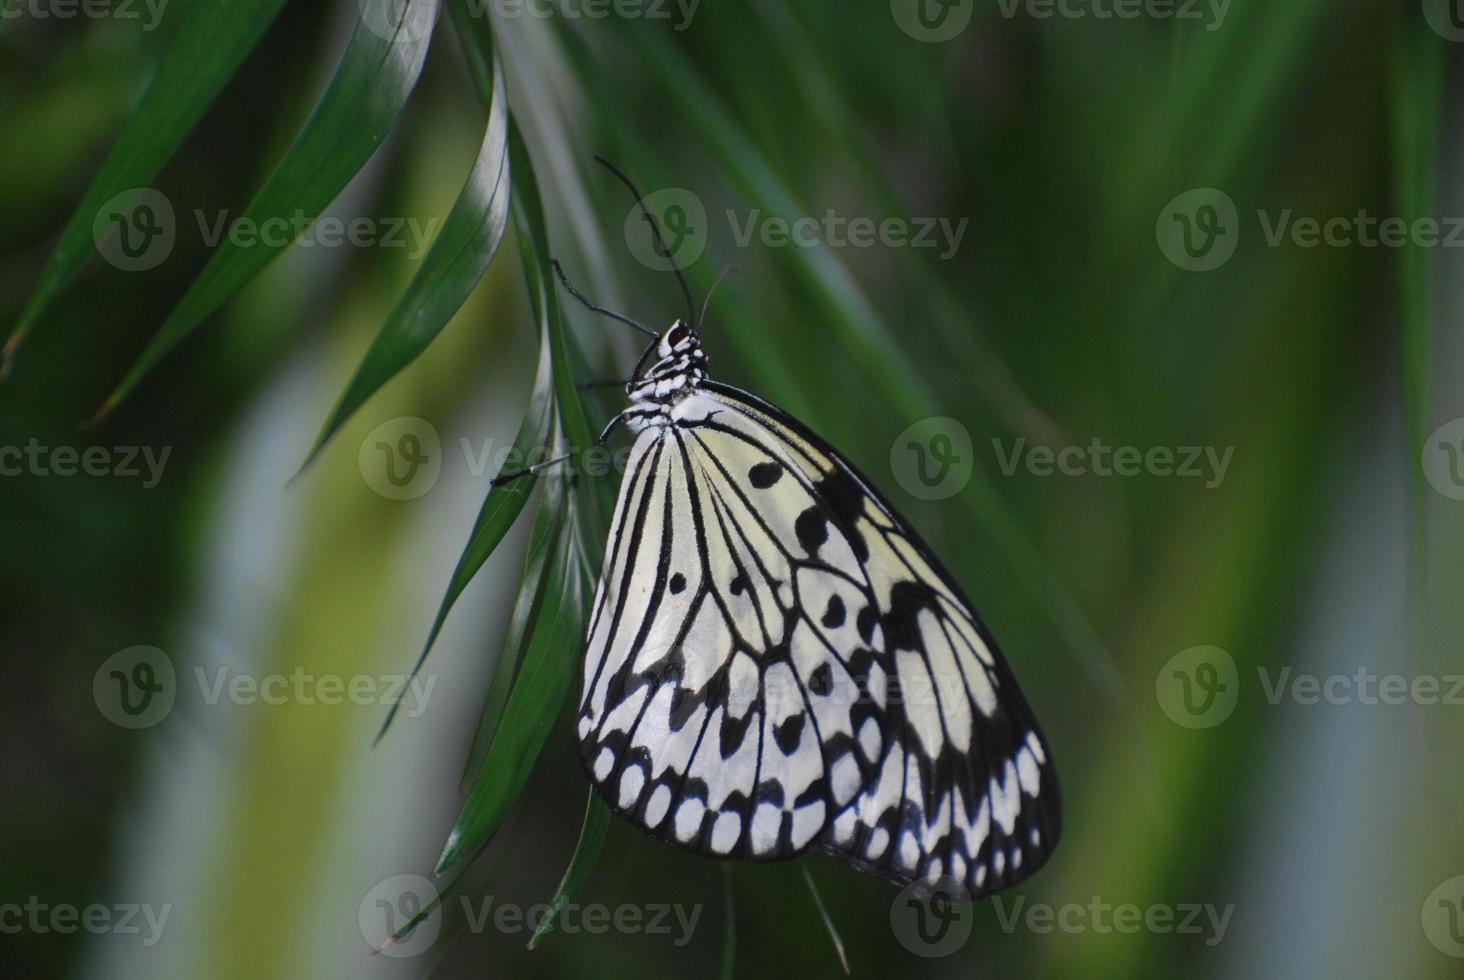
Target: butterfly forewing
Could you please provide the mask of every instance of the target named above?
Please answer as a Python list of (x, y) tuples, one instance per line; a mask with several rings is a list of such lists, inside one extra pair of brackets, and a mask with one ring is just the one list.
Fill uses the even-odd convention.
[(799, 423), (742, 391), (704, 381), (658, 424), (641, 428), (624, 477), (590, 626), (578, 734), (590, 774), (612, 807), (665, 840), (714, 856), (783, 858), (818, 849), (899, 882), (953, 880), (974, 897), (1000, 890), (1036, 871), (1056, 841), (1060, 819), (1056, 784), (1046, 746), (1007, 667), (969, 605), (920, 540), (855, 469)]

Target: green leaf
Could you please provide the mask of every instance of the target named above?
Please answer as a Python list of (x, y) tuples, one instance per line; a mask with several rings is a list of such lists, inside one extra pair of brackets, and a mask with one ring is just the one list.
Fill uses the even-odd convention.
[(117, 195), (145, 186), (171, 157), (282, 9), (286, 0), (255, 0), (246, 4), (225, 0), (196, 0), (190, 6), (149, 87), (63, 231), (58, 243), (0, 355), (0, 378), (7, 374), (15, 353), (49, 303), (94, 250), (93, 222), (104, 205)]
[(603, 801), (592, 789), (589, 793), (582, 830), (569, 866), (549, 907), (548, 913), (544, 916), (529, 943), (529, 949), (534, 949), (540, 940), (552, 931), (558, 918), (568, 903), (583, 887), (598, 857), (608, 828), (610, 811)]
[(571, 535), (565, 535), (553, 558), (538, 620), (499, 726), (480, 767), (477, 778), (447, 840), (434, 872), (438, 874), (477, 851), (496, 831), (522, 789), (546, 739), (579, 665), (573, 653), (578, 649), (585, 600), (584, 581), (574, 554)]
[(464, 790), (468, 789), (472, 775), (476, 773), (496, 731), (516, 674), (516, 669), (539, 615), (543, 594), (548, 585), (549, 556), (557, 546), (563, 514), (559, 498), (561, 487), (557, 480), (548, 480), (543, 483), (545, 491), (536, 515), (525, 557), (525, 567), (519, 591), (489, 687), (477, 730), (462, 777)]
[[(523, 510), (537, 481), (535, 475), (527, 474), (512, 482), (499, 486), (491, 486), (478, 515), (468, 541), (457, 563), (422, 650), (410, 673), (413, 679), (423, 666), (453, 606), (476, 574), (502, 541)], [(553, 405), (552, 366), (547, 336), (542, 336), (539, 369), (529, 408), (522, 422), (509, 457), (510, 462), (528, 459), (534, 452), (547, 444), (553, 424)], [(393, 705), (376, 737), (378, 742), (390, 727), (400, 706)]]
[[(1417, 18), (1397, 16), (1392, 61), (1392, 139), (1394, 195), (1400, 213), (1409, 223), (1436, 211), (1441, 106), (1444, 94), (1444, 49), (1429, 26)], [(1426, 564), (1428, 489), (1422, 468), (1412, 464), (1426, 439), (1429, 406), (1430, 338), (1434, 320), (1434, 251), (1413, 243), (1398, 250), (1402, 388), (1404, 396), (1405, 449), (1410, 474), (1411, 574), (1415, 582), (1413, 615), (1415, 625), (1421, 616)]]
[(303, 468), (307, 468), (334, 434), (365, 401), (425, 350), (460, 308), (489, 267), (502, 241), (507, 224), (510, 178), (507, 157), (507, 110), (501, 63), (495, 57), (492, 67), (492, 89), (488, 122), (479, 154), (466, 184), (406, 292), (387, 319), (313, 445)]
[(737, 944), (736, 927), (735, 892), (733, 874), (733, 865), (729, 862), (723, 862), (721, 866), (724, 888), (724, 938), (719, 970), (720, 980), (731, 980), (735, 975), (736, 951)]
[(817, 910), (838, 956), (845, 974), (849, 975), (851, 971), (843, 942), (821, 897), (808, 866), (808, 861), (799, 861), (800, 868)]
[[(582, 635), (594, 573), (581, 537), (591, 525), (571, 491), (575, 478), (567, 467), (552, 479), (560, 487), (545, 496), (552, 505), (548, 518), (561, 528), (528, 642), (501, 718), (479, 765), (477, 775), (438, 862), (437, 873), (478, 851), (497, 829), (524, 785), (578, 670)], [(547, 234), (531, 161), (515, 123), (510, 119), (509, 148), (512, 173), (512, 213), (534, 314), (539, 325), (554, 396), (555, 452), (588, 446), (588, 427), (578, 393), (568, 372), (568, 349), (563, 332), (549, 259)], [(596, 494), (588, 496), (591, 509), (596, 506)]]
[[(261, 229), (265, 222), (289, 222), (299, 213), (313, 222), (369, 160), (395, 124), (424, 66), (439, 0), (408, 0), (403, 7), (394, 0), (364, 0), (363, 11), (332, 81), (297, 138), (238, 220)], [(109, 413), (163, 357), (214, 311), (265, 268), (291, 242), (275, 239), (242, 246), (226, 233), (203, 270), (99, 411), (99, 418)]]

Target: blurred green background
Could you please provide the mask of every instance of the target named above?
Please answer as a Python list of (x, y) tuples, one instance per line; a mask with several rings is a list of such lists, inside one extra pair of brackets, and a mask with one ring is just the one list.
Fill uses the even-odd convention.
[[(839, 941), (854, 976), (1457, 976), (1464, 953), (1460, 653), (1464, 528), (1463, 266), (1457, 256), (1460, 12), (1445, 2), (1030, 3), (1025, 0), (574, 2), (179, 0), (151, 4), (8, 0), (0, 27), (0, 325), (28, 324), (0, 394), (0, 956), (12, 977), (841, 976)], [(373, 685), (411, 670), (527, 403), (549, 413), (523, 431), (573, 445), (617, 409), (617, 391), (578, 398), (572, 383), (628, 370), (636, 338), (545, 289), (546, 249), (599, 301), (659, 326), (683, 311), (624, 189), (591, 161), (601, 153), (635, 176), (671, 229), (702, 233), (682, 259), (698, 299), (729, 265), (703, 335), (715, 375), (782, 405), (846, 452), (927, 536), (1000, 639), (1054, 746), (1065, 800), (1065, 836), (1049, 866), (1019, 890), (944, 923), (949, 949), (912, 938), (897, 889), (829, 860), (726, 868), (665, 846), (592, 809), (561, 701), (578, 692), (578, 623), (613, 477), (547, 479), (457, 602), (406, 706), (374, 748), (388, 708), (371, 692), (323, 705), (320, 677)], [(219, 253), (206, 239), (216, 216), (239, 217), (263, 185), (280, 213), (401, 227), (398, 240)], [(464, 800), (497, 800), (435, 917), (380, 955), (381, 924), (416, 911), (398, 875), (430, 875)], [(138, 729), (119, 724), (112, 656), (142, 645), (174, 669), (171, 709)], [(117, 190), (160, 194), (173, 213), (173, 241), (140, 261), (95, 228), (144, 218)], [(213, 293), (103, 421), (83, 428), (196, 282)], [(921, 480), (906, 430), (957, 436), (957, 478), (938, 492)], [(1090, 461), (1093, 446), (1202, 452), (1195, 477), (1147, 461), (1126, 477)], [(291, 481), (364, 357), (378, 382), (305, 473)], [(934, 245), (828, 233), (826, 214), (871, 224), (937, 219)], [(527, 950), (531, 929), (492, 912), (550, 902), (574, 859), (561, 926)], [(494, 44), (521, 143), (507, 212), (504, 119), (488, 122)], [(398, 486), (383, 446), (417, 451), (427, 476)], [(1082, 472), (1060, 472), (1032, 448), (1084, 447)], [(818, 219), (821, 241), (781, 242), (776, 220)], [(424, 253), (456, 204), (465, 208), (453, 248)], [(500, 496), (481, 517), (506, 529), (523, 501)], [(494, 755), (472, 754), (486, 697)], [(310, 679), (267, 700), (247, 692), (303, 673)], [(479, 283), (494, 242), (476, 234), (499, 221), (507, 237)], [(1358, 212), (1409, 230), (1384, 243)], [(419, 302), (375, 341), (404, 294)]]

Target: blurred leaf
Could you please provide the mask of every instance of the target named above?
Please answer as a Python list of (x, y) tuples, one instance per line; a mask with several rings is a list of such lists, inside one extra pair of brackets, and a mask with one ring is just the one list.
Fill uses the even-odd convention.
[(282, 9), (286, 0), (259, 0), (249, 3), (196, 0), (190, 6), (149, 87), (66, 226), (0, 356), (0, 378), (7, 374), (14, 354), (48, 304), (94, 250), (93, 224), (102, 207), (115, 196), (145, 186), (171, 157)]
[(421, 354), (457, 312), (483, 276), (501, 244), (507, 223), (510, 177), (506, 154), (507, 110), (501, 64), (493, 58), (491, 106), (480, 153), (465, 186), (402, 299), (389, 316), (317, 438), (304, 465), (308, 467), (328, 441), (348, 419), (376, 391)]
[[(1431, 28), (1419, 18), (1395, 12), (1392, 81), (1393, 192), (1401, 216), (1410, 223), (1435, 213), (1439, 147), (1439, 129), (1444, 97), (1444, 50)], [(1433, 276), (1435, 251), (1413, 242), (1398, 250), (1402, 367), (1403, 378), (1406, 469), (1410, 474), (1412, 573), (1415, 577), (1415, 616), (1422, 612), (1424, 554), (1427, 537), (1426, 519), (1429, 490), (1421, 467), (1414, 464), (1428, 432), (1430, 335), (1433, 325)]]
[(851, 972), (845, 949), (844, 944), (821, 897), (810, 872), (807, 860), (802, 860), (798, 863), (816, 908), (838, 956), (844, 972), (847, 976)]
[(724, 929), (723, 946), (719, 969), (720, 980), (731, 980), (735, 975), (736, 953), (737, 944), (736, 927), (735, 892), (732, 866), (731, 862), (722, 862), (721, 867), (724, 888)]
[(610, 815), (609, 809), (594, 790), (590, 789), (581, 833), (569, 866), (549, 907), (548, 913), (544, 916), (529, 943), (529, 948), (533, 949), (543, 937), (553, 930), (558, 918), (566, 906), (584, 885), (597, 859), (607, 831)]
[(472, 776), (476, 773), (496, 731), (524, 650), (541, 607), (541, 599), (548, 585), (548, 559), (557, 546), (563, 514), (559, 498), (562, 490), (558, 480), (543, 481), (544, 493), (535, 517), (525, 557), (525, 565), (516, 601), (492, 676), (474, 740), (462, 775), (463, 789), (469, 789)]
[[(237, 221), (261, 230), (267, 222), (286, 222), (301, 213), (313, 222), (369, 160), (395, 124), (424, 66), (438, 9), (438, 0), (368, 0), (364, 0), (363, 10), (332, 81), (296, 140)], [(262, 235), (250, 245), (239, 245), (226, 230), (204, 269), (97, 414), (103, 418), (120, 403), (148, 371), (217, 308), (251, 280), (293, 241), (265, 241)]]

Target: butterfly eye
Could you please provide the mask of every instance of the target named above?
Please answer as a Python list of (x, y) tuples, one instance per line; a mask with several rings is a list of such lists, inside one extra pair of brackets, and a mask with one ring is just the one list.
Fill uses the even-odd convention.
[(685, 326), (679, 320), (667, 334), (667, 342), (672, 348), (679, 347), (687, 338), (688, 332)]

